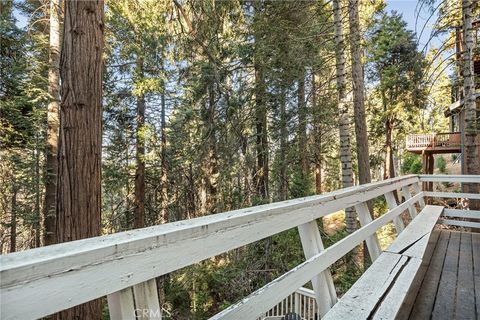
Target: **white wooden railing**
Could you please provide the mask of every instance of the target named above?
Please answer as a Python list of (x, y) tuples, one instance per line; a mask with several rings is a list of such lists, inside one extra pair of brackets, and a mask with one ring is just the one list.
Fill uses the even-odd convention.
[[(135, 319), (139, 308), (151, 310), (151, 315), (159, 314), (159, 309), (155, 278), (208, 258), (248, 244), (292, 228), (298, 228), (306, 260), (296, 267), (215, 316), (211, 319), (255, 319), (263, 316), (307, 283), (311, 282), (319, 314), (324, 315), (337, 300), (335, 288), (328, 268), (360, 243), (366, 241), (372, 260), (376, 259), (382, 253), (376, 234), (377, 229), (393, 221), (398, 234), (404, 229), (404, 221), (399, 215), (407, 210), (412, 220), (417, 214), (417, 205), (422, 209), (425, 205), (424, 196), (444, 197), (452, 194), (427, 193), (420, 190), (420, 181), (480, 182), (480, 176), (427, 176), (409, 175), (320, 195), (264, 205), (188, 220), (29, 250), (0, 257), (0, 271), (1, 319), (33, 319), (42, 317), (106, 295), (111, 319)], [(361, 226), (358, 230), (325, 249), (317, 226), (317, 219), (347, 207), (355, 207)], [(373, 222), (366, 201), (382, 196), (386, 198), (389, 210)], [(400, 189), (404, 202), (398, 204), (393, 193)], [(454, 194), (465, 198), (480, 199), (479, 194)]]
[(293, 293), (285, 298), (279, 303), (268, 311), (262, 316), (257, 319), (260, 320), (269, 320), (280, 319), (288, 313), (294, 313), (298, 315), (303, 319), (310, 319), (314, 320), (319, 313), (318, 306), (316, 302), (316, 297), (314, 291), (303, 287), (301, 287)]
[(457, 148), (461, 146), (461, 136), (460, 132), (454, 132), (450, 133), (446, 133), (424, 134), (412, 134), (407, 136), (406, 145), (407, 149), (442, 148)]

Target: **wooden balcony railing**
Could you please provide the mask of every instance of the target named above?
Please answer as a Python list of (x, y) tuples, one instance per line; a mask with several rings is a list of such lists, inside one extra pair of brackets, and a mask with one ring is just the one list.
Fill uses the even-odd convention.
[[(54, 245), (0, 256), (0, 319), (36, 319), (107, 295), (110, 319), (136, 319), (139, 306), (155, 314), (151, 318), (160, 319), (162, 310), (158, 300), (155, 278), (212, 257), (292, 228), (298, 228), (305, 257), (304, 262), (213, 317), (212, 319), (254, 319), (271, 315), (270, 310), (280, 304), (283, 314), (288, 309), (281, 304), (290, 296), (289, 308), (299, 312), (299, 308), (312, 303), (301, 287), (311, 281), (319, 315), (325, 315), (337, 301), (336, 291), (329, 269), (332, 265), (362, 242), (366, 242), (372, 260), (376, 260), (382, 253), (376, 233), (383, 226), (393, 221), (398, 235), (406, 228), (400, 215), (407, 210), (412, 220), (417, 216), (417, 203), (421, 209), (425, 207), (424, 196), (480, 199), (478, 194), (429, 193), (422, 191), (420, 186), (422, 181), (439, 181), (480, 183), (480, 176), (429, 176), (409, 175), (339, 190), (325, 194), (264, 205), (109, 235)], [(347, 207), (355, 207), (360, 222), (361, 228), (325, 249), (316, 219)], [(384, 197), (388, 205), (388, 211), (372, 221), (367, 202), (378, 197)], [(402, 203), (397, 203), (394, 193), (402, 189)], [(295, 294), (302, 294), (302, 304), (295, 303)]]
[(408, 135), (406, 143), (407, 150), (430, 149), (432, 150), (437, 149), (448, 149), (450, 148), (455, 149), (460, 148), (461, 144), (461, 136), (460, 132), (454, 132), (452, 133), (446, 133), (424, 134), (416, 134)]

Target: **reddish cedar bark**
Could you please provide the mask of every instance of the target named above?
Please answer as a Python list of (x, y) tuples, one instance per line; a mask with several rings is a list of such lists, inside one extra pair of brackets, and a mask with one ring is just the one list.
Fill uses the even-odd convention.
[[(61, 91), (60, 127), (57, 184), (57, 242), (66, 242), (100, 235), (101, 201), (101, 153), (102, 131), (102, 63), (104, 23), (104, 4), (102, 0), (90, 1), (66, 1), (62, 50), (60, 67)], [(101, 319), (102, 306), (99, 299), (61, 312), (57, 315), (57, 319)]]

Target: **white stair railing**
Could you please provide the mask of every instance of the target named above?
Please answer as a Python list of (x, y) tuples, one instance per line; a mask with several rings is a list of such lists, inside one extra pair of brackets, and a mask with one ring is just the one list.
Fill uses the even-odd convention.
[(267, 320), (280, 319), (284, 316), (289, 313), (294, 313), (298, 315), (303, 319), (308, 320), (313, 320), (317, 319), (319, 312), (315, 294), (313, 290), (301, 287), (285, 298), (279, 303), (274, 307), (267, 311), (264, 316), (258, 318), (258, 320)]

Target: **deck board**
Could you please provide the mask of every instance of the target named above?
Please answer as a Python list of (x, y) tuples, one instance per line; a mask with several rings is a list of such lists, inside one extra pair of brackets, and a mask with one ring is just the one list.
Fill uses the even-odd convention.
[(477, 318), (480, 318), (480, 233), (473, 233), (472, 236), (472, 248), (473, 258), (474, 278), (474, 282), (476, 301), (476, 312)]
[(409, 319), (480, 319), (480, 234), (476, 233), (442, 230), (434, 249), (426, 274), (416, 295), (415, 301)]
[(474, 289), (474, 285), (472, 249), (472, 237), (471, 233), (463, 232), (465, 233), (461, 233), (461, 237), (458, 266), (458, 278), (456, 291), (455, 312), (456, 319), (475, 319), (475, 300)]
[(448, 232), (442, 231), (441, 232), (428, 268), (415, 302), (410, 318), (417, 320), (430, 318), (433, 308), (435, 302), (435, 298), (442, 269), (445, 258), (446, 250), (447, 249), (450, 235)]
[(457, 280), (458, 264), (458, 260), (460, 244), (460, 233), (451, 233), (446, 254), (436, 298), (432, 315), (432, 319), (454, 319), (454, 302)]

